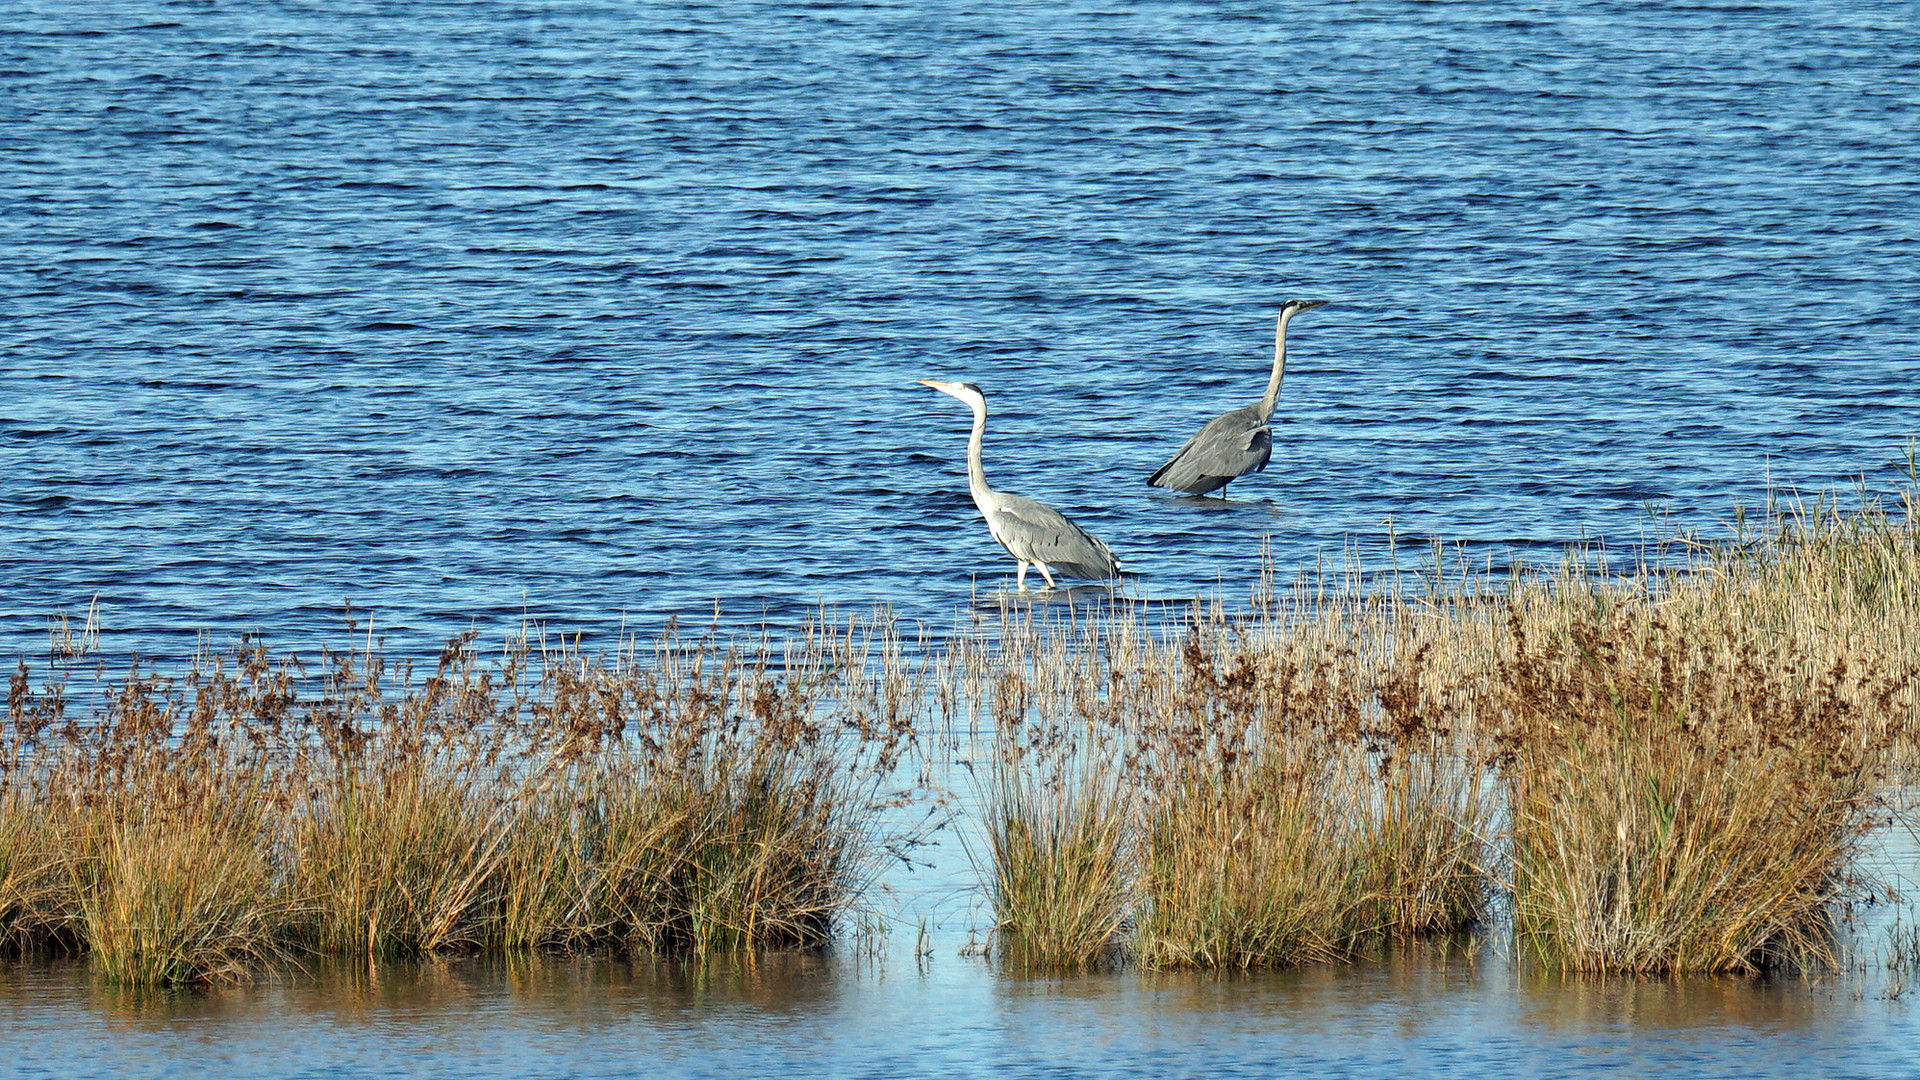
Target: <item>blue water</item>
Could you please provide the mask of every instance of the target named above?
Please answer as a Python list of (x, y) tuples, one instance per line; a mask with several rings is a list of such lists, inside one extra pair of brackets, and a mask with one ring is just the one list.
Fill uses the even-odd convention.
[[(989, 393), (988, 472), (999, 487), (1050, 501), (1114, 546), (1149, 597), (1245, 596), (1268, 548), (1281, 571), (1347, 554), (1374, 568), (1443, 540), (1494, 566), (1598, 537), (1619, 551), (1664, 528), (1716, 531), (1776, 488), (1888, 491), (1920, 426), (1920, 5), (1909, 3), (1108, 2), (1104, 3), (455, 2), (11, 0), (0, 32), (0, 644), (41, 655), (48, 614), (100, 605), (105, 653), (181, 656), (198, 636), (257, 632), (284, 650), (338, 637), (347, 607), (406, 650), (474, 625), (492, 639), (526, 618), (601, 638), (682, 618), (788, 626), (820, 605), (883, 606), (939, 632), (1009, 585), (1012, 564), (988, 538), (963, 490), (964, 409), (913, 380), (967, 377)], [(1645, 1001), (1563, 990), (1425, 993), (1361, 970), (1298, 1000), (1284, 980), (1242, 1000), (1201, 980), (1201, 1007), (1138, 980), (1038, 992), (942, 954), (955, 982), (822, 977), (797, 1015), (748, 995), (726, 1005), (739, 1027), (696, 1025), (713, 1061), (873, 1076), (910, 1057), (927, 1074), (1133, 1072), (1269, 1073), (1294, 1060), (1323, 1075), (1420, 1073), (1475, 1060), (1527, 1076), (1620, 1065), (1753, 1075), (1840, 1060), (1831, 1075), (1902, 1075), (1916, 1022), (1910, 1003), (1716, 988), (1736, 1004), (1636, 1028)], [(1271, 468), (1213, 502), (1170, 497), (1141, 482), (1196, 426), (1263, 389), (1275, 310), (1292, 295), (1333, 300), (1296, 321)], [(213, 1046), (235, 1076), (277, 1026), (338, 1049), (338, 1072), (371, 1075), (415, 1044), (455, 1052), (475, 1034), (461, 1013), (342, 1026), (274, 989), (247, 991)], [(6, 997), (13, 1031), (105, 1030), (90, 1071), (177, 1071), (81, 979)], [(537, 1001), (480, 1042), (534, 1073), (521, 1050), (652, 1029), (550, 1021)], [(834, 1058), (847, 1013), (927, 1020), (861, 1036)]]
[[(592, 633), (657, 626), (668, 614), (785, 624), (819, 604), (888, 606), (939, 631), (971, 597), (1007, 588), (1013, 563), (990, 541), (963, 491), (964, 408), (912, 380), (964, 376), (989, 392), (988, 470), (997, 486), (1050, 501), (1111, 543), (1151, 596), (1244, 595), (1267, 539), (1282, 570), (1348, 549), (1379, 563), (1390, 517), (1402, 542), (1452, 541), (1495, 563), (1590, 536), (1630, 544), (1650, 519), (1708, 532), (1773, 486), (1886, 488), (1920, 422), (1920, 82), (1916, 5), (1386, 2), (1049, 4), (16, 2), (0, 20), (0, 638), (29, 641), (60, 608), (79, 614), (97, 592), (110, 646), (177, 653), (200, 629), (298, 647), (339, 627), (344, 603), (413, 645), (531, 617)], [(1256, 398), (1265, 383), (1274, 311), (1290, 295), (1334, 300), (1296, 322), (1272, 465), (1217, 506), (1168, 497), (1141, 482), (1206, 417)]]
[(752, 969), (694, 970), (532, 959), (511, 965), (456, 961), (415, 970), (384, 968), (187, 998), (116, 991), (67, 970), (0, 970), (0, 1075), (40, 1078), (278, 1077), (359, 1079), (374, 1077), (572, 1078), (661, 1077), (953, 1078), (1476, 1077), (1519, 1080), (1582, 1077), (1910, 1079), (1920, 1028), (1910, 1004), (1856, 995), (1848, 983), (1755, 984), (1737, 980), (1530, 980), (1503, 969), (1390, 963), (1356, 972), (1323, 969), (1232, 977), (1122, 975), (1052, 979), (992, 978), (943, 956), (921, 967), (772, 956)]

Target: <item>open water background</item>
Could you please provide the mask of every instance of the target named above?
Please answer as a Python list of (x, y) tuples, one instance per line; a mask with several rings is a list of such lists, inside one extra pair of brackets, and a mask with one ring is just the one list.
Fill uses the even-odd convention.
[[(111, 649), (177, 655), (203, 630), (297, 648), (337, 630), (347, 602), (408, 649), (530, 617), (567, 629), (654, 629), (669, 615), (789, 625), (819, 605), (883, 606), (942, 631), (970, 598), (1009, 586), (1012, 563), (988, 538), (963, 489), (964, 408), (912, 380), (965, 376), (989, 392), (988, 470), (997, 486), (1052, 502), (1111, 543), (1153, 597), (1244, 596), (1267, 539), (1283, 573), (1317, 557), (1384, 563), (1387, 526), (1417, 550), (1437, 538), (1496, 564), (1589, 537), (1630, 546), (1651, 520), (1710, 533), (1773, 486), (1888, 489), (1920, 424), (1920, 6), (1912, 3), (1121, 3), (261, 2), (17, 0), (0, 22), (0, 635), (24, 643), (98, 593)], [(1261, 392), (1277, 305), (1296, 294), (1335, 300), (1295, 322), (1273, 464), (1218, 506), (1167, 496), (1141, 482), (1200, 422)]]
[[(791, 625), (821, 604), (885, 607), (940, 632), (1010, 580), (963, 490), (964, 409), (912, 380), (963, 376), (989, 392), (988, 472), (999, 487), (1048, 500), (1114, 545), (1150, 597), (1244, 596), (1268, 543), (1283, 574), (1318, 557), (1387, 565), (1389, 532), (1416, 549), (1443, 540), (1494, 566), (1597, 538), (1619, 553), (1662, 528), (1714, 533), (1773, 488), (1890, 490), (1920, 420), (1920, 5), (1907, 2), (1304, 2), (920, 3), (13, 0), (0, 15), (0, 642), (21, 655), (44, 651), (47, 615), (100, 601), (107, 653), (181, 656), (202, 632), (300, 650), (339, 634), (346, 604), (408, 651), (472, 625), (493, 636), (530, 617), (561, 629), (651, 631), (673, 614), (736, 628)], [(1838, 985), (1550, 984), (1417, 965), (1232, 980), (1011, 981), (954, 954), (969, 900), (940, 885), (933, 967), (835, 965), (783, 981), (493, 972), (403, 977), (381, 993), (301, 984), (155, 1003), (106, 995), (81, 972), (0, 974), (0, 1072), (30, 1075), (589, 1075), (629, 1073), (871, 1075), (1415, 1075), (1424, 1073), (1912, 1076), (1920, 1028), (1912, 1003)], [(1203, 420), (1260, 393), (1278, 304), (1291, 295), (1333, 299), (1295, 324), (1272, 467), (1218, 503), (1163, 496), (1140, 481)]]

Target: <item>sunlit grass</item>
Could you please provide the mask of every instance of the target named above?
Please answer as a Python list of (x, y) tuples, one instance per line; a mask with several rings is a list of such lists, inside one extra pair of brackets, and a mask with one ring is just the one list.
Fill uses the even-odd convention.
[(1852, 704), (1896, 687), (1841, 663), (1813, 672), (1790, 647), (1758, 645), (1731, 628), (1677, 627), (1656, 611), (1629, 605), (1573, 624), (1562, 634), (1536, 645), (1517, 624), (1516, 649), (1505, 685), (1507, 758), (1516, 928), (1529, 953), (1553, 968), (1639, 972), (1744, 971), (1832, 964), (1832, 920), (1847, 888), (1858, 836), (1866, 822), (1887, 728), (1856, 723)]
[(1832, 965), (1837, 919), (1863, 885), (1857, 849), (1877, 791), (1915, 765), (1920, 654), (1920, 547), (1910, 492), (1900, 512), (1787, 503), (1725, 545), (1693, 545), (1685, 564), (1609, 575), (1576, 550), (1560, 568), (1495, 575), (1439, 565), (1392, 581), (1315, 575), (1261, 592), (1243, 613), (1216, 604), (1171, 611), (1130, 600), (1018, 608), (936, 649), (906, 652), (887, 623), (816, 623), (788, 640), (747, 643), (672, 634), (604, 656), (518, 638), (489, 658), (468, 637), (452, 642), (428, 675), (362, 647), (301, 664), (252, 642), (199, 656), (172, 678), (146, 667), (89, 681), (78, 665), (97, 638), (56, 625), (53, 668), (15, 670), (0, 738), (0, 950), (83, 952), (112, 981), (174, 985), (228, 979), (289, 955), (388, 957), (537, 949), (703, 956), (828, 944), (940, 799), (924, 770), (966, 761), (976, 855), (1001, 957), (1020, 969), (1059, 970), (1111, 964), (1231, 969), (1352, 961), (1393, 942), (1458, 933), (1502, 911), (1527, 962), (1557, 971), (1747, 972)]
[(1128, 837), (1135, 803), (1123, 773), (1100, 749), (1051, 762), (1038, 754), (1022, 755), (1017, 747), (994, 757), (991, 777), (981, 795), (979, 811), (988, 852), (994, 915), (1003, 953), (1019, 966), (1059, 969), (1091, 967), (1110, 960), (1130, 909)]
[(608, 659), (514, 643), (498, 661), (481, 661), (466, 638), (452, 643), (426, 679), (367, 651), (326, 657), (318, 678), (250, 643), (229, 654), (203, 653), (176, 681), (141, 672), (109, 685), (91, 705), (73, 703), (63, 682), (34, 687), (24, 666), (15, 676), (0, 755), (0, 942), (13, 952), (82, 950), (111, 981), (178, 985), (232, 978), (268, 960), (305, 953), (383, 958), (489, 949), (592, 948), (694, 955), (823, 944), (886, 859), (901, 760), (915, 738), (897, 708), (901, 690), (864, 660), (868, 630), (820, 628), (796, 655), (671, 637)]
[[(1660, 973), (1830, 967), (1845, 901), (1863, 892), (1857, 847), (1877, 790), (1913, 763), (1920, 679), (1920, 553), (1911, 491), (1897, 516), (1870, 502), (1847, 514), (1826, 503), (1792, 504), (1753, 535), (1625, 576), (1600, 573), (1577, 551), (1559, 569), (1495, 576), (1433, 568), (1397, 588), (1317, 577), (1267, 595), (1250, 615), (1228, 617), (1218, 607), (1155, 626), (1128, 603), (1048, 628), (1017, 620), (1001, 628), (997, 648), (970, 648), (950, 669), (951, 693), (991, 716), (1001, 738), (1048, 748), (1055, 759), (1117, 745), (1134, 810), (1093, 834), (1105, 850), (1061, 844), (1052, 879), (1032, 843), (1003, 857), (995, 872), (1033, 881), (1074, 878), (1088, 864), (1133, 886), (1112, 947), (1146, 966), (1255, 967), (1351, 959), (1388, 940), (1456, 932), (1484, 919), (1489, 899), (1504, 894), (1523, 956), (1547, 969)], [(989, 833), (1005, 835), (1008, 805), (1033, 835), (1074, 803), (1071, 780), (1036, 788), (1036, 775), (1001, 772), (987, 800)], [(1068, 924), (1026, 904), (1022, 926)], [(1079, 953), (1031, 948), (1036, 967)]]

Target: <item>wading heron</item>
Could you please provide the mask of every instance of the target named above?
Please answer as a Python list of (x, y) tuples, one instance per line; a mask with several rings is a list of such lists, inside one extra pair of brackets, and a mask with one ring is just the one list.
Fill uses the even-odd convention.
[(1279, 394), (1285, 366), (1286, 331), (1292, 316), (1327, 303), (1323, 300), (1288, 299), (1278, 315), (1273, 366), (1266, 392), (1258, 402), (1220, 415), (1203, 426), (1172, 457), (1148, 478), (1148, 484), (1196, 495), (1222, 491), (1234, 479), (1265, 468), (1271, 456), (1271, 416)]
[(987, 408), (982, 390), (974, 383), (920, 379), (919, 383), (968, 403), (974, 416), (967, 451), (968, 490), (986, 521), (992, 537), (1016, 559), (1018, 588), (1024, 590), (1029, 564), (1039, 571), (1050, 589), (1055, 586), (1053, 573), (1079, 578), (1106, 579), (1116, 576), (1121, 566), (1107, 545), (1084, 531), (1059, 512), (1036, 500), (992, 489), (986, 481), (982, 459), (982, 448)]

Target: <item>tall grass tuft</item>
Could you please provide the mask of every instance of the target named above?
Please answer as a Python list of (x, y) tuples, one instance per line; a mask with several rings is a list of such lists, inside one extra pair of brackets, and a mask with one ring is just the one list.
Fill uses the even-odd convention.
[(0, 742), (0, 942), (13, 951), (78, 949), (114, 982), (174, 984), (223, 980), (297, 951), (374, 958), (537, 946), (703, 954), (825, 944), (898, 839), (890, 814), (904, 799), (903, 761), (915, 741), (901, 685), (867, 661), (870, 649), (898, 658), (888, 628), (819, 626), (787, 653), (672, 637), (607, 658), (515, 641), (498, 660), (482, 660), (468, 636), (451, 642), (428, 677), (366, 649), (323, 656), (318, 677), (248, 641), (230, 653), (203, 652), (178, 680), (136, 671), (86, 708), (57, 677), (36, 689), (24, 665), (14, 676)]
[(1143, 845), (1143, 897), (1135, 951), (1146, 965), (1247, 968), (1329, 961), (1348, 957), (1374, 927), (1363, 854), (1372, 777), (1360, 743), (1358, 701), (1340, 684), (1348, 643), (1335, 636), (1320, 640), (1249, 635), (1218, 619), (1194, 618), (1176, 648), (1166, 654), (1171, 710), (1142, 724), (1141, 759), (1155, 763), (1158, 780)]
[(1094, 967), (1113, 960), (1130, 908), (1130, 835), (1135, 798), (1117, 765), (1095, 752), (1046, 765), (1006, 750), (995, 756), (982, 804), (995, 922), (1003, 953), (1015, 966), (1055, 970)]
[(1195, 776), (1165, 792), (1145, 841), (1144, 904), (1135, 948), (1142, 962), (1151, 967), (1255, 968), (1350, 959), (1374, 929), (1359, 820), (1352, 812), (1360, 778), (1333, 761), (1319, 768), (1284, 770), (1268, 765), (1211, 779)]
[(66, 886), (71, 840), (37, 797), (42, 793), (16, 785), (0, 791), (0, 957), (11, 956), (62, 940), (70, 929), (73, 914), (63, 902), (71, 892)]
[(1494, 812), (1483, 771), (1468, 756), (1437, 749), (1407, 753), (1384, 762), (1377, 798), (1379, 803), (1369, 823), (1363, 858), (1370, 876), (1367, 890), (1377, 908), (1379, 925), (1393, 938), (1407, 940), (1462, 931), (1481, 921), (1491, 887), (1489, 827)]
[[(1248, 968), (1351, 958), (1379, 938), (1452, 931), (1477, 919), (1485, 892), (1482, 853), (1487, 809), (1474, 750), (1438, 720), (1449, 704), (1394, 657), (1394, 608), (1341, 602), (1238, 623), (1214, 608), (1195, 611), (1178, 627), (1153, 628), (1134, 606), (1118, 603), (1049, 628), (1027, 621), (1003, 626), (998, 648), (968, 654), (957, 667), (952, 692), (992, 715), (996, 741), (982, 805), (997, 919), (1012, 959), (1041, 968), (1073, 967), (1116, 956), (1153, 967)], [(1403, 683), (1377, 693), (1382, 663)]]
[(380, 771), (351, 769), (326, 779), (293, 825), (292, 886), (310, 915), (305, 929), (309, 945), (323, 953), (395, 957), (478, 946), (488, 886), (505, 844), (504, 822), (492, 821), (491, 800), (467, 778), (418, 762)]
[(1856, 701), (1887, 700), (1911, 679), (1857, 670), (1843, 660), (1817, 668), (1791, 642), (1759, 642), (1735, 627), (1678, 627), (1652, 605), (1627, 600), (1587, 606), (1542, 636), (1515, 607), (1512, 648), (1498, 692), (1510, 720), (1502, 733), (1510, 804), (1515, 928), (1528, 954), (1554, 969), (1642, 972), (1743, 972), (1833, 964), (1832, 918), (1849, 887), (1857, 840), (1866, 822), (1886, 732), (1864, 734), (1854, 715)]
[(99, 848), (84, 865), (86, 879), (75, 884), (80, 897), (80, 931), (89, 948), (92, 966), (110, 982), (133, 984), (188, 984), (230, 979), (262, 962), (282, 956), (287, 903), (254, 823), (210, 817), (185, 820), (129, 820), (112, 824), (95, 842)]
[[(1369, 872), (1368, 890), (1382, 931), (1398, 940), (1457, 933), (1480, 921), (1490, 892), (1491, 826), (1495, 811), (1484, 766), (1485, 744), (1473, 729), (1471, 700), (1474, 678), (1461, 672), (1473, 669), (1457, 640), (1437, 650), (1430, 620), (1422, 619), (1411, 606), (1398, 602), (1388, 613), (1388, 630), (1372, 633), (1392, 637), (1387, 656), (1370, 661), (1374, 677), (1366, 682), (1373, 706), (1360, 732), (1375, 768), (1363, 857)], [(1440, 624), (1448, 633), (1472, 628), (1473, 619), (1457, 614)]]

